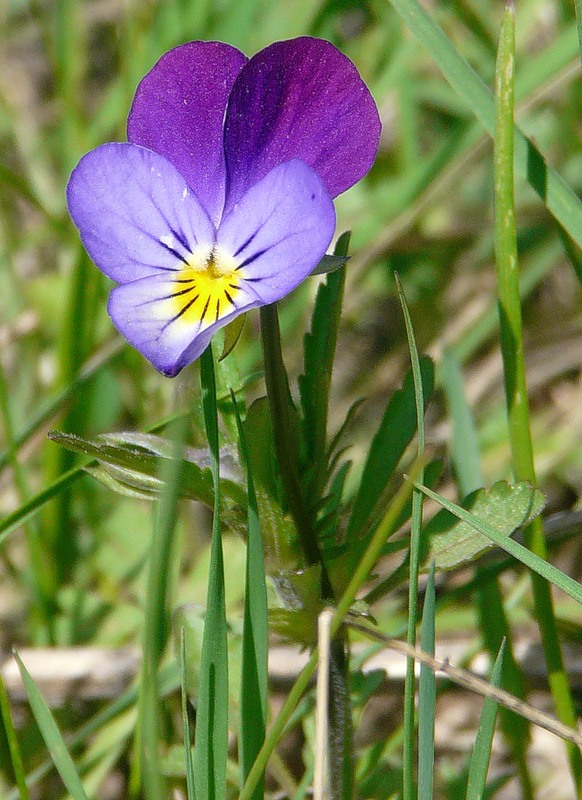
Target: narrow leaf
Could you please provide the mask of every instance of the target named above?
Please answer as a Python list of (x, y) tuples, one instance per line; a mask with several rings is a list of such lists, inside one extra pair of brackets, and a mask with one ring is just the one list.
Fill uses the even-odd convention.
[[(303, 418), (303, 426), (307, 460), (311, 468), (313, 484), (308, 492), (314, 500), (318, 499), (325, 485), (326, 479), (326, 469), (325, 458), (329, 396), (342, 304), (345, 279), (345, 269), (328, 275), (326, 282), (319, 285), (311, 323), (311, 330), (304, 338), (304, 374), (299, 377), (299, 385)], [(349, 244), (349, 234), (345, 234), (337, 241), (336, 254), (345, 255)]]
[[(487, 697), (484, 701), (479, 724), (470, 762), (466, 796), (466, 800), (480, 800), (484, 797), (489, 763), (490, 759), (498, 705), (496, 701)], [(503, 642), (491, 673), (491, 684), (497, 688), (501, 686), (504, 650), (506, 645)]]
[[(418, 800), (432, 800), (433, 796), (434, 748), (434, 732), (436, 693), (435, 673), (428, 665), (422, 663), (420, 667), (419, 692), (419, 717), (418, 721), (419, 743), (418, 788)], [(430, 568), (425, 595), (421, 631), (421, 649), (425, 652), (434, 656), (435, 648), (435, 609), (434, 562)]]
[(49, 709), (42, 695), (36, 686), (16, 651), (15, 655), (32, 711), (44, 741), (50, 753), (56, 768), (73, 800), (88, 800), (73, 760), (67, 749), (61, 734)]
[(210, 345), (202, 355), (200, 362), (204, 417), (212, 464), (212, 473), (215, 490), (212, 538), (206, 610), (200, 669), (200, 682), (197, 701), (194, 759), (195, 792), (197, 800), (223, 800), (226, 795), (226, 777), (228, 734), (228, 660), (223, 558), (220, 519), (220, 482), (218, 420), (214, 366), (212, 349)]
[[(257, 500), (255, 491), (251, 464), (247, 453), (244, 429), (237, 413), (240, 446), (247, 469), (248, 525), (244, 614), (242, 647), (239, 752), (241, 773), (241, 786), (245, 783), (254, 762), (264, 743), (266, 727), (268, 675), (268, 615), (264, 558)], [(264, 793), (264, 778), (258, 781), (252, 796), (253, 800), (261, 800)]]
[(10, 759), (20, 796), (20, 800), (29, 800), (29, 792), (26, 780), (26, 776), (24, 768), (17, 736), (12, 718), (9, 700), (1, 669), (0, 672), (0, 714), (2, 721), (4, 733), (6, 737)]

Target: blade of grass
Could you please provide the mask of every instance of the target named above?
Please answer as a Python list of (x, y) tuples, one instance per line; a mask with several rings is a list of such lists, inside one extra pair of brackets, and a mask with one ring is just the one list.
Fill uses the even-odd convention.
[[(69, 750), (73, 751), (77, 749), (98, 733), (113, 720), (127, 711), (138, 700), (139, 686), (135, 685), (129, 688), (119, 697), (85, 723), (69, 738)], [(165, 696), (177, 690), (180, 684), (179, 665), (173, 662), (160, 669), (158, 676), (158, 691), (161, 696)], [(26, 781), (29, 789), (39, 784), (51, 771), (54, 765), (51, 759), (46, 759), (27, 776)], [(18, 789), (8, 793), (5, 800), (20, 800)]]
[(180, 631), (180, 667), (181, 689), (181, 706), (183, 726), (183, 732), (185, 755), (185, 763), (187, 794), (187, 800), (195, 800), (195, 795), (194, 772), (191, 741), (191, 735), (190, 722), (188, 708), (188, 696), (186, 684), (186, 659), (184, 630), (183, 626)]
[(218, 418), (214, 364), (211, 344), (201, 356), (200, 369), (204, 417), (211, 458), (211, 469), (215, 488), (212, 539), (206, 610), (200, 669), (200, 682), (197, 701), (194, 756), (195, 797), (199, 800), (223, 800), (226, 793), (226, 776), (228, 733), (228, 661), (223, 559), (220, 522), (219, 455)]
[[(418, 800), (432, 800), (434, 780), (434, 736), (436, 689), (435, 672), (424, 662), (420, 667), (419, 690), (419, 747), (418, 770)], [(435, 649), (435, 608), (434, 561), (429, 572), (425, 595), (421, 629), (421, 647), (422, 651), (434, 657)]]
[(116, 337), (103, 346), (97, 353), (88, 360), (76, 376), (62, 389), (57, 392), (55, 396), (46, 401), (24, 429), (19, 433), (14, 435), (14, 439), (4, 452), (0, 454), (0, 470), (2, 470), (26, 443), (47, 423), (60, 412), (70, 402), (72, 397), (81, 387), (95, 376), (101, 369), (115, 360), (126, 346), (125, 342)]
[[(494, 99), (485, 84), (461, 55), (437, 23), (417, 0), (390, 0), (391, 4), (413, 34), (427, 49), (449, 83), (465, 101), (491, 137), (495, 135), (495, 116)], [(515, 141), (515, 162), (518, 173), (527, 179), (552, 214), (578, 244), (582, 246), (582, 203), (568, 184), (547, 162), (518, 126), (514, 125), (513, 129)]]
[[(418, 580), (420, 560), (420, 544), (422, 524), (422, 512), (423, 496), (418, 490), (412, 494), (412, 506), (409, 575), (407, 641), (412, 649), (416, 645), (416, 629), (418, 613)], [(404, 800), (411, 800), (414, 796), (415, 695), (416, 691), (415, 663), (412, 658), (407, 658), (404, 703), (403, 795)], [(414, 386), (416, 413), (416, 426), (418, 434), (418, 457), (423, 459), (425, 447), (424, 411), (425, 403), (419, 357), (410, 314), (399, 278), (395, 275), (397, 290), (405, 322)], [(424, 481), (424, 471), (420, 480)]]
[[(489, 763), (490, 759), (498, 705), (492, 698), (486, 698), (484, 701), (474, 746), (471, 755), (466, 795), (464, 800), (480, 800), (484, 797)], [(501, 687), (503, 661), (505, 644), (502, 643), (491, 673), (491, 684), (496, 687)]]
[(165, 796), (165, 784), (162, 772), (159, 750), (161, 706), (157, 677), (161, 658), (166, 645), (169, 628), (169, 599), (176, 525), (178, 518), (178, 503), (183, 450), (187, 427), (187, 417), (180, 417), (174, 424), (173, 432), (174, 457), (166, 461), (161, 476), (164, 482), (164, 490), (156, 510), (151, 544), (143, 635), (143, 657), (139, 701), (139, 712), (136, 739), (139, 746), (135, 769), (132, 778), (132, 789), (141, 780), (145, 796), (150, 800), (162, 800)]
[[(512, 2), (508, 2), (503, 19), (496, 66), (495, 100), (494, 174), (495, 182), (495, 245), (501, 342), (509, 431), (514, 471), (517, 480), (528, 480), (535, 486), (537, 482), (533, 454), (525, 364), (520, 296), (514, 195), (514, 122), (515, 22), (515, 10)], [(532, 575), (535, 616), (539, 625), (550, 687), (558, 718), (571, 728), (577, 723), (568, 675), (565, 670), (561, 645), (559, 640), (549, 584), (537, 575)], [(525, 544), (540, 560), (547, 557), (543, 520), (539, 516), (525, 530)], [(578, 749), (568, 744), (567, 749), (571, 773), (578, 795), (582, 797), (582, 757)]]
[(575, 7), (577, 28), (579, 47), (579, 52), (581, 63), (582, 61), (582, 0), (574, 0)]
[(45, 743), (62, 780), (74, 800), (88, 800), (74, 763), (68, 751), (61, 734), (45, 701), (25, 667), (16, 651), (15, 655), (32, 711)]
[[(248, 516), (245, 594), (242, 648), (239, 746), (241, 785), (245, 783), (256, 757), (264, 743), (266, 728), (268, 680), (268, 613), (264, 557), (257, 501), (250, 462), (247, 451), (244, 431), (238, 412), (234, 396), (232, 395), (236, 415), (240, 446), (247, 471)], [(261, 800), (264, 793), (264, 779), (262, 775), (253, 793), (252, 800)]]
[(9, 701), (1, 669), (0, 672), (0, 714), (2, 721), (4, 734), (7, 741), (11, 764), (20, 796), (20, 800), (29, 800), (30, 796), (26, 781), (26, 777), (17, 736), (11, 714)]

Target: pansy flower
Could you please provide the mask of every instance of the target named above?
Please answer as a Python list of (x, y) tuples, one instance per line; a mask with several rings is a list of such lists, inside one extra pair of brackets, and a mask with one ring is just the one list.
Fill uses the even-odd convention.
[(352, 62), (327, 41), (304, 37), (272, 44), (250, 59), (227, 43), (194, 41), (167, 52), (139, 84), (128, 118), (128, 143), (106, 143), (84, 156), (71, 175), (67, 191), (68, 206), (86, 249), (98, 267), (118, 284), (111, 292), (107, 310), (119, 331), (164, 375), (174, 376), (203, 352), (215, 331), (249, 309), (275, 302), (285, 296), (312, 272), (330, 245), (335, 226), (333, 198), (358, 181), (371, 167), (377, 147), (381, 127), (375, 103)]

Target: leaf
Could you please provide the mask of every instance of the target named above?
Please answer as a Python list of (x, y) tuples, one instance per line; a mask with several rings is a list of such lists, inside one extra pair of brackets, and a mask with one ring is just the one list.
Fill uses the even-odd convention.
[(246, 318), (246, 314), (242, 314), (238, 316), (224, 328), (224, 340), (222, 352), (218, 360), (221, 362), (232, 352), (239, 340), (243, 330)]
[[(66, 448), (96, 458), (100, 466), (89, 465), (89, 470), (95, 477), (121, 493), (145, 497), (159, 495), (164, 485), (159, 472), (173, 458), (171, 442), (159, 436), (134, 432), (120, 432), (104, 434), (91, 438), (84, 438), (58, 431), (51, 431), (48, 438)], [(210, 469), (210, 458), (208, 450), (185, 447), (180, 472), (179, 496), (184, 498), (199, 501), (211, 508), (213, 504), (213, 481)], [(237, 463), (233, 455), (227, 452), (222, 454), (221, 467), (224, 476), (220, 484), (222, 502), (221, 513), (231, 527), (240, 519), (246, 506), (246, 495)], [(104, 472), (108, 474), (112, 480), (105, 478)]]
[(322, 274), (331, 273), (342, 268), (350, 260), (350, 256), (344, 256), (335, 254), (331, 255), (326, 253), (310, 275), (314, 276)]
[[(395, 468), (416, 431), (416, 410), (414, 386), (410, 371), (406, 377), (402, 388), (394, 392), (389, 401), (379, 428), (372, 442), (362, 476), (359, 488), (355, 498), (347, 530), (347, 538), (359, 537), (367, 525), (368, 520), (393, 473)], [(427, 357), (422, 357), (420, 364), (425, 403), (431, 395), (434, 383), (434, 368), (431, 360)]]
[[(479, 800), (485, 796), (486, 780), (493, 742), (498, 703), (489, 696), (484, 701), (474, 746), (471, 755), (466, 795), (466, 800)], [(498, 689), (501, 685), (505, 643), (503, 641), (491, 673), (491, 684)]]
[[(244, 612), (242, 643), (239, 741), (239, 754), (242, 785), (245, 781), (264, 742), (266, 730), (268, 683), (268, 610), (264, 556), (259, 514), (251, 463), (248, 456), (244, 430), (235, 404), (237, 426), (240, 444), (247, 470), (248, 523)], [(253, 800), (261, 800), (264, 795), (264, 779), (260, 779), (253, 793)]]
[(249, 408), (243, 427), (255, 488), (260, 525), (268, 571), (277, 571), (294, 568), (302, 561), (295, 528), (291, 517), (282, 509), (281, 488), (277, 481), (278, 473), (273, 446), (273, 437), (268, 400), (264, 397), (255, 401)]
[(220, 502), (218, 416), (214, 364), (211, 344), (200, 357), (200, 374), (205, 425), (210, 452), (213, 481), (215, 487), (211, 549), (204, 630), (202, 646), (197, 704), (194, 752), (193, 756), (195, 795), (198, 800), (222, 800), (226, 793), (226, 776), (228, 741), (228, 656), (223, 555), (219, 512)]
[[(543, 493), (533, 487), (527, 482), (521, 482), (513, 485), (500, 480), (489, 489), (480, 489), (467, 496), (462, 503), (462, 507), (470, 511), (473, 516), (492, 526), (502, 535), (508, 537), (519, 527), (526, 525), (543, 510), (545, 499)], [(460, 520), (444, 508), (436, 514), (425, 527), (423, 534), (428, 544), (428, 550), (423, 557), (423, 570), (426, 572), (431, 561), (435, 561), (437, 569), (447, 571), (473, 560), (486, 550), (493, 546), (493, 542), (486, 536), (478, 532), (466, 522)]]
[(61, 734), (49, 709), (42, 695), (38, 689), (17, 653), (14, 653), (35, 719), (58, 772), (73, 800), (88, 800), (73, 760), (67, 749)]
[(566, 593), (578, 603), (582, 605), (582, 588), (578, 582), (529, 550), (522, 545), (501, 533), (487, 521), (481, 520), (465, 509), (448, 500), (442, 496), (412, 479), (414, 486), (419, 489), (426, 495), (454, 514), (458, 518), (483, 534), (494, 543), (537, 574), (549, 581)]
[[(311, 330), (304, 336), (304, 372), (298, 379), (303, 416), (302, 421), (307, 462), (310, 468), (310, 481), (306, 492), (307, 500), (311, 504), (318, 499), (326, 483), (326, 448), (329, 395), (341, 313), (345, 280), (345, 269), (329, 275), (325, 283), (319, 285), (311, 322)], [(349, 234), (344, 234), (337, 242), (336, 253), (344, 255), (349, 245)]]

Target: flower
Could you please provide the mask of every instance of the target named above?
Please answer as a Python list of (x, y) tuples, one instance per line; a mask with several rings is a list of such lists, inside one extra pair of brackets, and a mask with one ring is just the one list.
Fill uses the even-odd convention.
[(67, 189), (68, 208), (89, 255), (102, 272), (119, 284), (111, 292), (107, 310), (118, 330), (164, 375), (174, 376), (203, 352), (215, 331), (246, 310), (275, 302), (285, 296), (312, 272), (331, 242), (335, 226), (333, 199), (367, 173), (375, 156), (381, 127), (375, 103), (353, 64), (327, 41), (304, 37), (273, 44), (249, 59), (236, 48), (220, 42), (191, 41), (166, 53), (139, 84), (128, 118), (128, 143), (107, 143), (86, 154), (73, 171)]

